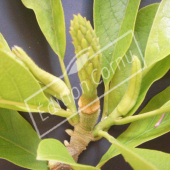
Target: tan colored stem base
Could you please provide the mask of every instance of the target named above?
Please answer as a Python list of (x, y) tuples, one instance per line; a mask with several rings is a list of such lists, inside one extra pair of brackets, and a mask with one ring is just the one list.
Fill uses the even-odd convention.
[[(89, 108), (85, 110), (81, 108), (88, 104), (93, 100), (91, 99), (89, 99), (85, 100), (85, 98), (81, 98), (79, 101), (79, 106), (81, 110), (80, 116), (80, 120), (78, 124), (74, 126), (74, 131), (67, 129), (66, 132), (71, 136), (70, 143), (67, 141), (64, 142), (66, 147), (73, 158), (77, 163), (78, 159), (78, 158), (80, 154), (84, 151), (90, 142), (95, 140), (93, 132), (95, 124), (96, 124), (99, 116), (100, 111), (99, 107), (100, 108), (99, 100), (96, 100), (96, 102), (94, 102), (92, 106), (88, 107)], [(57, 162), (53, 161), (49, 161), (49, 166), (50, 170), (72, 170), (71, 166)], [(96, 99), (96, 95), (93, 99), (94, 100)]]
[(50, 170), (73, 170), (70, 165), (65, 164), (54, 161), (49, 161), (49, 166)]
[[(72, 156), (77, 163), (79, 155), (84, 151), (90, 142), (94, 140), (93, 136), (93, 132), (92, 131), (88, 131), (84, 129), (81, 125), (82, 124), (78, 124), (77, 126), (76, 124), (74, 131), (71, 135), (71, 138), (70, 143), (65, 144), (69, 152)], [(72, 170), (71, 166), (69, 165), (68, 165), (53, 161), (49, 161), (49, 166), (50, 170)]]
[(71, 136), (70, 144), (69, 144), (66, 146), (68, 150), (76, 162), (77, 162), (79, 156), (82, 152), (82, 151), (86, 150), (86, 148), (90, 142), (94, 139), (93, 137), (93, 133), (92, 131), (88, 131), (84, 129), (83, 128), (80, 124), (76, 126), (74, 132)]

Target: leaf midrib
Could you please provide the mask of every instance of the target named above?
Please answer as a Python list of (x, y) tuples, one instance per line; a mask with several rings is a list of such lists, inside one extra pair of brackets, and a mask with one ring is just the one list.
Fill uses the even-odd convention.
[[(128, 3), (125, 5), (126, 7), (125, 7), (125, 10), (123, 14), (123, 18), (122, 18), (122, 21), (121, 24), (120, 24), (119, 29), (118, 29), (119, 31), (117, 32), (116, 38), (119, 35), (125, 17), (125, 14), (127, 9), (127, 7), (129, 3), (129, 0), (128, 0)], [(105, 26), (104, 29), (107, 35), (108, 39), (110, 40), (110, 42), (112, 42), (112, 40), (110, 39), (110, 36), (108, 35), (108, 32), (107, 32), (109, 30), (105, 29)], [(104, 20), (102, 18), (101, 12), (100, 12), (100, 17), (102, 21), (102, 23), (104, 23)], [(110, 3), (110, 8), (113, 15), (113, 12), (111, 8), (112, 6), (111, 6), (111, 3), (110, 0), (109, 0), (109, 3)], [(101, 5), (99, 6), (99, 11), (101, 11), (100, 8)], [(115, 17), (116, 20), (118, 19)], [(119, 24), (119, 23), (117, 22)], [(100, 3), (101, 3), (101, 2)], [(102, 24), (103, 25), (103, 24)], [(114, 48), (115, 48), (115, 47)]]
[(27, 152), (28, 153), (29, 153), (34, 156), (36, 157), (36, 155), (30, 151), (25, 148), (10, 140), (0, 135), (0, 138), (7, 141), (21, 149)]

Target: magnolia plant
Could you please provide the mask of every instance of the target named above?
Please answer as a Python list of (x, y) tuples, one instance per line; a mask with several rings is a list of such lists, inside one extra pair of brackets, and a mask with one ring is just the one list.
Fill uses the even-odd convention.
[[(82, 94), (79, 99), (77, 108), (75, 102), (71, 86), (64, 63), (64, 59), (66, 47), (65, 20), (61, 0), (22, 0), (23, 4), (34, 11), (40, 28), (53, 50), (58, 56), (62, 71), (64, 80), (49, 73), (40, 68), (27, 54), (21, 47), (15, 46), (11, 49), (9, 47), (3, 36), (0, 34), (0, 145), (0, 157), (24, 168), (38, 170), (58, 170), (62, 169), (89, 170), (98, 170), (110, 159), (121, 153), (125, 160), (130, 164), (133, 169), (139, 170), (143, 169), (150, 170), (166, 170), (170, 169), (170, 154), (154, 150), (135, 148), (140, 144), (158, 137), (170, 131), (170, 86), (159, 94), (155, 96), (139, 114), (135, 113), (143, 101), (150, 86), (157, 80), (164, 76), (168, 71), (170, 67), (170, 0), (163, 0), (159, 3), (153, 4), (139, 10), (140, 0), (94, 0), (94, 29), (88, 20), (79, 14), (74, 16), (70, 24), (70, 32), (75, 50), (77, 70), (82, 89)], [(31, 126), (20, 115), (17, 111), (32, 112), (37, 113), (44, 112), (63, 117), (67, 119), (74, 129), (65, 129), (66, 133), (70, 136), (70, 141), (65, 140), (63, 145), (60, 141), (53, 139), (47, 139), (41, 140)], [(108, 151), (105, 153), (96, 167), (81, 164), (77, 163), (80, 154), (86, 149), (90, 142), (96, 142), (102, 138), (105, 138), (112, 144)], [(116, 139), (107, 132), (113, 126), (123, 125), (131, 123), (129, 127)], [(96, 89), (103, 79), (105, 90), (103, 95), (99, 96)], [(64, 103), (66, 109), (61, 108), (56, 99)], [(101, 110), (100, 100), (102, 96), (104, 98), (103, 109)]]

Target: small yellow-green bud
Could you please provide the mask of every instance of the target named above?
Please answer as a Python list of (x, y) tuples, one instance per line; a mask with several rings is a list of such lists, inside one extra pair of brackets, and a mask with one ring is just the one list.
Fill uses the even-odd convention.
[(82, 38), (81, 45), (82, 49), (88, 48), (89, 46), (88, 41), (87, 43), (86, 39)]
[(88, 70), (87, 71), (89, 75), (93, 72), (94, 68), (93, 67), (93, 63), (89, 63), (88, 66)]
[(84, 34), (86, 34), (86, 30), (87, 31), (85, 26), (81, 25), (80, 26), (81, 32)]
[(56, 95), (61, 97), (64, 96), (68, 96), (70, 93), (70, 91), (66, 85), (60, 78), (56, 77), (53, 75), (43, 70), (37, 66), (34, 62), (25, 52), (22, 48), (15, 46), (12, 50), (12, 51), (16, 56), (18, 58), (23, 62), (32, 73), (43, 85), (48, 86), (49, 89), (55, 93), (56, 93)]
[(83, 36), (80, 30), (78, 30), (77, 34), (77, 38), (79, 41), (80, 43), (81, 41), (83, 37)]
[(70, 29), (70, 34), (75, 35), (73, 36), (77, 36), (77, 34), (71, 26)]
[(76, 29), (77, 31), (79, 29), (79, 25), (76, 21), (74, 24), (74, 26)]
[(86, 33), (86, 38), (89, 43), (93, 42), (92, 41), (92, 38), (90, 30), (89, 29)]

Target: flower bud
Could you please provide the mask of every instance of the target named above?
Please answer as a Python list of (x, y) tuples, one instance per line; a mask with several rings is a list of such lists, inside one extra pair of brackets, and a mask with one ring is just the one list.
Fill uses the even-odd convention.
[[(77, 59), (81, 59), (81, 62), (77, 62), (77, 65), (79, 74), (78, 74), (82, 85), (82, 89), (84, 94), (88, 96), (91, 96), (96, 93), (96, 89), (98, 84), (100, 80), (101, 72), (101, 56), (99, 40), (96, 35), (89, 21), (88, 21), (79, 14), (78, 15), (74, 15), (74, 19), (71, 22), (70, 33), (72, 37), (73, 41), (73, 44), (75, 48), (75, 52), (77, 57)], [(83, 61), (83, 56), (88, 58), (84, 60)], [(94, 70), (96, 70), (95, 74), (93, 74)], [(94, 80), (96, 81), (98, 82), (94, 82)], [(78, 65), (82, 64), (81, 65), (81, 66)]]
[(51, 90), (58, 96), (68, 96), (70, 93), (70, 91), (65, 83), (60, 78), (56, 77), (53, 75), (43, 70), (37, 66), (34, 62), (25, 52), (22, 48), (15, 46), (12, 50), (12, 51), (16, 56), (19, 59), (24, 63), (31, 72), (40, 82), (46, 86)]

